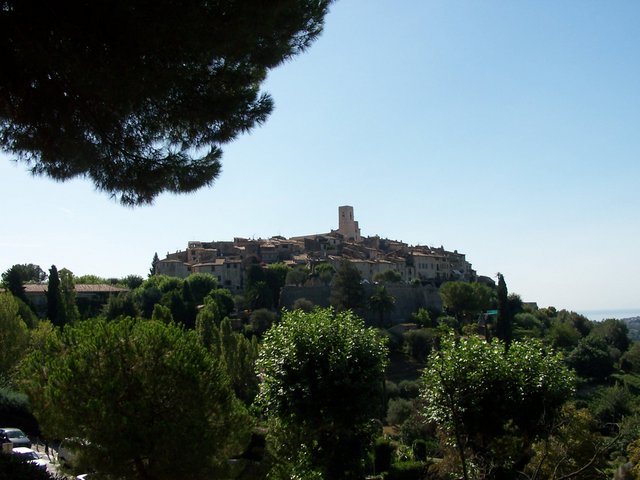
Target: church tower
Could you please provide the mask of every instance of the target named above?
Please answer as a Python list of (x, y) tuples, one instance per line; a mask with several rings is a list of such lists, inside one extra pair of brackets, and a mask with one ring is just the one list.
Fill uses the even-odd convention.
[(339, 206), (339, 224), (338, 233), (344, 236), (346, 240), (358, 243), (361, 241), (360, 232), (358, 222), (354, 220), (353, 207), (351, 206)]

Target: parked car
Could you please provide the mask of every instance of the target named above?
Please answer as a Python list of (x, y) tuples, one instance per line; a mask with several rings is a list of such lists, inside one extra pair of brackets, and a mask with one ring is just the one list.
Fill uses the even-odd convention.
[(30, 448), (24, 447), (13, 447), (12, 454), (16, 455), (22, 459), (28, 462), (43, 468), (46, 468), (47, 464), (46, 460), (42, 459), (35, 451)]
[(3, 427), (5, 428), (0, 428), (0, 432), (4, 433), (14, 447), (23, 447), (30, 448), (32, 444), (31, 441), (20, 429), (8, 427)]

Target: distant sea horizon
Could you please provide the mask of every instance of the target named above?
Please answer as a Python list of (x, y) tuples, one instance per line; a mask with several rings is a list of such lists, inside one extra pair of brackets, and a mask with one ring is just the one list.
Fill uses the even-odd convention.
[(584, 316), (593, 321), (600, 321), (611, 318), (618, 319), (623, 319), (635, 317), (640, 317), (640, 308), (634, 308), (630, 309), (620, 309), (598, 310), (577, 310), (576, 312)]

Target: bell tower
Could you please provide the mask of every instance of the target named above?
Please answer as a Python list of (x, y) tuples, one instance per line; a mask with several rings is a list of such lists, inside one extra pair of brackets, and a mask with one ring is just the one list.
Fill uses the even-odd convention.
[(358, 243), (361, 241), (360, 232), (358, 222), (354, 220), (353, 207), (351, 206), (339, 206), (339, 225), (338, 232), (345, 237), (346, 240)]

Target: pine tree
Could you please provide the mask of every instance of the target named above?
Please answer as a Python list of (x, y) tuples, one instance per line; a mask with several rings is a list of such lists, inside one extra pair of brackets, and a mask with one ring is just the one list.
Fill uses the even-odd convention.
[(27, 2), (20, 0), (5, 0), (1, 4), (3, 71), (0, 80), (0, 148), (27, 164), (32, 172), (63, 181), (79, 176), (93, 182), (97, 189), (118, 198), (125, 205), (149, 204), (160, 192), (190, 192), (213, 183), (221, 171), (222, 146), (265, 122), (273, 108), (273, 100), (261, 87), (269, 71), (308, 48), (320, 34), (331, 0), (231, 1), (153, 2), (134, 0), (107, 2)]
[(23, 302), (28, 303), (28, 300), (26, 296), (24, 285), (24, 279), (16, 265), (14, 265), (2, 275), (3, 284), (5, 285), (6, 289), (10, 291), (14, 296), (22, 300)]

